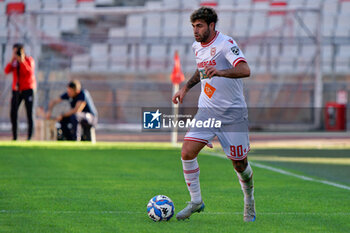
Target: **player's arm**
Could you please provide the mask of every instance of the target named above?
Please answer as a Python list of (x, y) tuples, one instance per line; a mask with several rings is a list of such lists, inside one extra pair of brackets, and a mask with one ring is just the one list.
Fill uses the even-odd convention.
[(62, 118), (64, 117), (68, 117), (79, 112), (83, 112), (82, 111), (86, 105), (86, 102), (84, 101), (77, 101), (77, 102), (74, 108), (65, 113), (64, 112), (61, 116)]
[(62, 102), (62, 99), (61, 98), (57, 98), (55, 99), (51, 101), (50, 101), (46, 115), (46, 118), (49, 119), (51, 118), (51, 114), (53, 109), (55, 105), (60, 104), (58, 103)]
[(229, 69), (223, 70), (215, 70), (217, 69), (213, 66), (209, 66), (205, 67), (205, 72), (209, 78), (216, 76), (230, 78), (245, 78), (250, 76), (250, 69), (247, 63), (243, 61), (240, 61), (236, 66)]
[(183, 99), (188, 91), (198, 83), (200, 82), (200, 77), (198, 69), (197, 69), (195, 73), (193, 75), (183, 87), (173, 96), (172, 101), (175, 104), (182, 103), (183, 101)]

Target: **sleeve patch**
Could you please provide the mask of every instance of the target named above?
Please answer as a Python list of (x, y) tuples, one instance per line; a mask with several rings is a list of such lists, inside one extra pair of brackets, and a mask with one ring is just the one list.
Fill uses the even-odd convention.
[(241, 50), (237, 47), (239, 46), (235, 46), (231, 47), (231, 50), (233, 54), (238, 55), (239, 55), (240, 51)]

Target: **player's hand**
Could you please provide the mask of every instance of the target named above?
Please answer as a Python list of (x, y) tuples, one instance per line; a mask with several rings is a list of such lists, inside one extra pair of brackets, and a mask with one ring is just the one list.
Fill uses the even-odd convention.
[(183, 101), (183, 99), (188, 91), (188, 88), (185, 86), (182, 88), (176, 93), (175, 94), (172, 99), (172, 101), (174, 104), (178, 104), (179, 102), (182, 103)]
[(205, 66), (205, 72), (208, 77), (211, 78), (216, 75), (218, 75), (218, 73), (217, 69), (213, 66)]
[(56, 122), (57, 120), (58, 122), (62, 120), (64, 118), (62, 117), (64, 116), (60, 115), (56, 118)]

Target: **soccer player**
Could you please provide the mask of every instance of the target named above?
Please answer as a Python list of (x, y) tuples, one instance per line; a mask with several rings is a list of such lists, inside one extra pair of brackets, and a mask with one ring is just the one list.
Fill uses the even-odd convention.
[(86, 89), (81, 89), (81, 84), (78, 80), (74, 80), (69, 82), (67, 86), (67, 92), (64, 93), (59, 97), (49, 103), (48, 111), (46, 116), (49, 120), (53, 107), (64, 100), (69, 101), (71, 106), (71, 110), (62, 114), (55, 119), (60, 122), (62, 131), (64, 136), (66, 140), (79, 140), (80, 134), (78, 124), (80, 123), (83, 129), (94, 127), (97, 125), (97, 111), (94, 104), (90, 94)]
[(253, 192), (253, 171), (247, 159), (247, 154), (250, 149), (248, 131), (248, 114), (244, 96), (242, 78), (250, 77), (250, 70), (246, 60), (242, 52), (232, 38), (214, 30), (218, 19), (215, 10), (209, 7), (202, 7), (193, 12), (190, 18), (192, 24), (195, 40), (192, 47), (196, 57), (197, 68), (194, 74), (186, 84), (173, 96), (172, 100), (175, 104), (182, 103), (187, 92), (198, 83), (201, 82), (201, 91), (198, 106), (198, 110), (195, 118), (203, 120), (210, 118), (221, 120), (222, 124), (220, 128), (216, 129), (214, 128), (202, 130), (192, 128), (185, 136), (181, 154), (184, 176), (191, 198), (187, 206), (176, 215), (177, 220), (183, 220), (189, 218), (193, 213), (203, 211), (205, 206), (201, 194), (199, 178), (200, 171), (197, 159), (197, 155), (205, 145), (210, 146), (213, 138), (217, 136), (222, 147), (226, 155), (232, 162), (240, 183), (244, 196), (244, 214), (243, 218), (245, 222), (255, 221), (256, 216)]

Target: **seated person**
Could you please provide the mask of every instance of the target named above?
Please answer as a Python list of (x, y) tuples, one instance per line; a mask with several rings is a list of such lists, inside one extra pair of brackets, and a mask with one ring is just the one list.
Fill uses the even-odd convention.
[[(85, 131), (89, 134), (91, 127), (96, 127), (97, 123), (97, 111), (94, 104), (89, 92), (85, 89), (81, 89), (81, 85), (78, 80), (74, 80), (69, 82), (67, 86), (67, 92), (62, 94), (58, 99), (52, 100), (49, 104), (48, 111), (46, 115), (47, 119), (50, 119), (53, 107), (58, 104), (65, 100), (70, 101), (71, 110), (67, 111), (56, 118), (57, 121), (60, 122), (63, 135), (66, 140), (80, 140), (81, 133), (78, 124), (81, 124), (81, 128), (83, 129), (85, 135)], [(89, 138), (86, 139), (89, 140)]]

